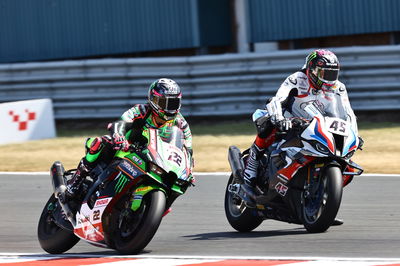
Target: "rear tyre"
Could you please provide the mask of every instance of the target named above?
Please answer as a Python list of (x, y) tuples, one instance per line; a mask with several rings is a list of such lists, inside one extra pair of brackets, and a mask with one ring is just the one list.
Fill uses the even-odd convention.
[(256, 228), (262, 223), (263, 219), (257, 216), (255, 210), (250, 208), (246, 207), (245, 202), (239, 197), (228, 191), (229, 184), (236, 184), (235, 179), (231, 173), (225, 193), (225, 200), (224, 204), (226, 217), (231, 226), (236, 230), (240, 232), (250, 232)]
[(309, 233), (320, 233), (326, 231), (333, 223), (339, 209), (341, 201), (343, 188), (343, 181), (340, 168), (336, 166), (330, 166), (324, 170), (325, 172), (309, 189), (302, 193), (302, 217), (304, 226)]
[(72, 248), (79, 240), (79, 238), (73, 234), (73, 232), (64, 229), (58, 226), (54, 221), (52, 213), (57, 208), (61, 208), (58, 204), (58, 200), (52, 195), (46, 204), (43, 210), (39, 220), (37, 232), (40, 245), (42, 249), (51, 254), (59, 254), (64, 252)]
[(126, 206), (114, 214), (118, 216), (115, 220), (114, 229), (114, 241), (116, 250), (122, 254), (136, 254), (143, 250), (151, 240), (155, 234), (161, 222), (163, 213), (164, 213), (166, 205), (166, 199), (165, 195), (162, 191), (156, 190), (150, 192), (144, 196), (141, 207), (136, 211), (132, 211), (130, 208), (130, 204), (125, 204), (130, 202), (130, 198), (124, 199), (121, 203)]

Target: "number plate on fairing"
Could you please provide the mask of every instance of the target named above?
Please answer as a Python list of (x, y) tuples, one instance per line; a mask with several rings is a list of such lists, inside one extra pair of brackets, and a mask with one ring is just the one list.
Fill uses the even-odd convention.
[(326, 117), (326, 123), (328, 131), (332, 133), (344, 136), (348, 136), (349, 134), (349, 123), (341, 119), (337, 118)]

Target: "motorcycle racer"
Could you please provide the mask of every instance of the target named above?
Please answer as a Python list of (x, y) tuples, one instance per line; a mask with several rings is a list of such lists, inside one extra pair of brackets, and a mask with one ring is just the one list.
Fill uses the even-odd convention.
[[(332, 52), (328, 50), (319, 49), (311, 52), (307, 57), (304, 65), (302, 69), (288, 76), (281, 85), (275, 96), (268, 100), (265, 108), (268, 114), (265, 116), (260, 117), (253, 113), (253, 121), (255, 122), (257, 130), (257, 135), (255, 140), (251, 147), (247, 163), (243, 173), (245, 183), (243, 184), (243, 188), (250, 193), (254, 193), (255, 184), (259, 162), (263, 155), (265, 150), (275, 141), (277, 132), (286, 132), (292, 128), (292, 123), (302, 123), (303, 119), (310, 119), (313, 117), (305, 117), (303, 111), (304, 107), (307, 103), (312, 102), (323, 112), (329, 112), (333, 99), (331, 95), (336, 94), (335, 99), (339, 98), (344, 109), (351, 121), (355, 121), (356, 117), (351, 107), (348, 97), (346, 88), (344, 84), (338, 80), (340, 68), (340, 65), (336, 55)], [(359, 136), (361, 148), (363, 141)], [(356, 136), (359, 131), (355, 128)]]
[[(106, 164), (110, 163), (116, 151), (120, 150), (127, 151), (131, 144), (142, 145), (142, 131), (144, 127), (160, 129), (166, 136), (171, 132), (171, 128), (176, 126), (182, 130), (185, 140), (185, 145), (190, 154), (192, 154), (192, 134), (188, 123), (180, 112), (182, 95), (181, 88), (174, 80), (166, 78), (162, 78), (153, 82), (150, 86), (148, 92), (148, 102), (144, 104), (137, 104), (122, 114), (119, 120), (109, 124), (108, 129), (111, 134), (100, 137), (86, 139), (86, 154), (80, 161), (74, 174), (69, 182), (67, 189), (67, 198), (71, 200), (76, 198), (82, 183), (85, 178), (89, 173), (98, 163), (102, 162)], [(128, 137), (126, 133), (131, 132)]]

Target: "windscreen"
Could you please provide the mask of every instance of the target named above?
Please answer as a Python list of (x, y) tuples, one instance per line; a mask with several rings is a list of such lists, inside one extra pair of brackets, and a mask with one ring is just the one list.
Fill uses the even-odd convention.
[(173, 127), (168, 127), (163, 129), (159, 129), (159, 134), (161, 138), (164, 142), (169, 143), (177, 147), (182, 150), (184, 145), (184, 138), (182, 130), (175, 126), (171, 126)]
[(307, 119), (311, 119), (315, 116), (321, 115), (325, 117), (334, 117), (342, 119), (347, 121), (347, 113), (343, 105), (340, 95), (334, 92), (324, 92), (326, 97), (320, 97), (317, 101), (316, 99), (305, 102), (301, 99), (298, 98), (294, 100), (292, 111), (293, 115), (296, 116), (302, 117)]
[(329, 104), (327, 104), (324, 111), (326, 116), (340, 118), (344, 120), (348, 119), (347, 118), (347, 113), (344, 107), (341, 99), (339, 94), (332, 92), (326, 92), (326, 98)]

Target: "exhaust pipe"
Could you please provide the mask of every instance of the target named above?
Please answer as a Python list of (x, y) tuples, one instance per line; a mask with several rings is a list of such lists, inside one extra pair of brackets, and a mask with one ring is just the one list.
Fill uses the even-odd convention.
[(244, 169), (244, 165), (242, 160), (241, 158), (242, 156), (240, 150), (235, 146), (230, 146), (228, 152), (228, 158), (230, 166), (230, 167), (235, 178), (239, 179), (237, 180), (242, 180), (242, 174)]
[(63, 166), (61, 162), (57, 161), (55, 162), (54, 162), (50, 169), (50, 171), (52, 182), (53, 189), (55, 197), (58, 199), (61, 206), (64, 212), (68, 219), (74, 227), (76, 225), (76, 221), (73, 213), (66, 202), (66, 194), (67, 188), (65, 184), (64, 177), (64, 173), (65, 171)]
[(65, 193), (67, 188), (66, 187), (63, 176), (65, 171), (63, 166), (60, 161), (55, 161), (57, 162), (54, 162), (51, 168), (51, 170), (52, 184), (55, 197), (61, 201), (61, 202), (65, 202)]

